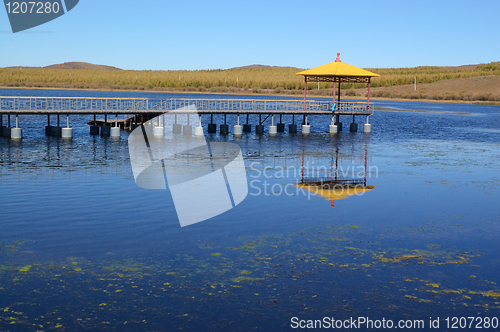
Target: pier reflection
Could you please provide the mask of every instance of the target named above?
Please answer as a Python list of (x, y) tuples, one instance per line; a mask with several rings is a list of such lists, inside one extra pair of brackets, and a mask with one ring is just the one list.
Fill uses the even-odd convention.
[(80, 177), (131, 176), (130, 164), (128, 160), (126, 140), (105, 139), (98, 137), (87, 139), (67, 141), (50, 137), (42, 139), (19, 142), (8, 140), (4, 140), (0, 146), (0, 176), (3, 182), (10, 180), (16, 180), (46, 181), (50, 179), (68, 179)]

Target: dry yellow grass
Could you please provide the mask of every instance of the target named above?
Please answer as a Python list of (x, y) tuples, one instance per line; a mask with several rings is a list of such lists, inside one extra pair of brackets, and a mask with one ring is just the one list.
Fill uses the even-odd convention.
[[(175, 71), (149, 71), (101, 70), (101, 68), (112, 68), (81, 63), (68, 69), (38, 68), (0, 68), (0, 86), (9, 87), (86, 89), (105, 90), (137, 90), (160, 91), (237, 93), (241, 94), (262, 93), (296, 95), (301, 94), (304, 86), (303, 77), (294, 75), (302, 69), (287, 67), (248, 67), (223, 70)], [(500, 62), (494, 62), (489, 64), (452, 67), (379, 68), (367, 69), (382, 76), (372, 80), (373, 96), (386, 98), (450, 100), (469, 101), (500, 101), (500, 94), (498, 90), (500, 73)], [(318, 84), (308, 84), (309, 96), (331, 96), (333, 85), (329, 83)], [(354, 96), (366, 96), (366, 84), (342, 84), (343, 95)], [(413, 80), (417, 77), (417, 91), (413, 91)], [(99, 68), (97, 69), (75, 69), (73, 68)]]

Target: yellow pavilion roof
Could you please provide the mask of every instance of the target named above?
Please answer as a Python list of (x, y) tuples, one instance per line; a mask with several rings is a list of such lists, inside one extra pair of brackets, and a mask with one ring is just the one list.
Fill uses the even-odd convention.
[(340, 61), (339, 56), (339, 52), (336, 61), (317, 67), (300, 72), (295, 75), (312, 76), (320, 76), (353, 77), (379, 77), (380, 75), (374, 73), (354, 66), (348, 64)]

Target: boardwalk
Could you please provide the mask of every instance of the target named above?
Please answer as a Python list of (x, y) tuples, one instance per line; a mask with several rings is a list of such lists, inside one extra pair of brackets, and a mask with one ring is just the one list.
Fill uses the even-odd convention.
[(341, 102), (337, 104), (333, 113), (332, 110), (333, 102), (309, 100), (305, 102), (301, 100), (275, 100), (253, 99), (193, 99), (183, 98), (161, 99), (135, 98), (97, 98), (75, 97), (68, 98), (48, 97), (0, 97), (0, 114), (119, 114), (180, 113), (193, 113), (178, 109), (194, 105), (198, 114), (303, 114), (326, 115), (362, 115), (369, 116), (373, 114), (374, 106), (371, 102), (367, 111), (368, 102)]

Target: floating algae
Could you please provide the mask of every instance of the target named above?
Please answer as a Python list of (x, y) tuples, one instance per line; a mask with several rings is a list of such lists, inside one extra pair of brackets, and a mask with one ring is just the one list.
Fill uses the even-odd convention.
[[(153, 323), (179, 316), (174, 326), (191, 326), (184, 315), (196, 309), (200, 312), (209, 311), (211, 307), (203, 309), (201, 304), (210, 301), (229, 310), (259, 310), (268, 302), (284, 315), (287, 311), (323, 310), (327, 301), (338, 306), (346, 304), (321, 297), (331, 291), (341, 297), (348, 289), (351, 278), (364, 281), (367, 287), (358, 289), (356, 295), (369, 296), (373, 289), (383, 290), (377, 300), (392, 303), (401, 308), (408, 307), (408, 300), (413, 306), (434, 305), (454, 307), (458, 296), (466, 300), (471, 307), (474, 303), (495, 305), (487, 302), (487, 298), (496, 299), (500, 294), (493, 290), (477, 291), (485, 302), (477, 302), (481, 298), (463, 289), (455, 291), (447, 281), (422, 280), (416, 277), (412, 264), (424, 263), (418, 268), (451, 269), (459, 267), (447, 264), (461, 260), (461, 268), (475, 260), (480, 254), (472, 251), (444, 250), (442, 246), (422, 244), (433, 251), (409, 248), (387, 248), (379, 243), (371, 242), (365, 245), (349, 236), (359, 236), (363, 228), (353, 228), (349, 225), (329, 226), (287, 235), (240, 238), (240, 245), (224, 248), (212, 244), (209, 251), (205, 248), (196, 248), (199, 252), (189, 256), (119, 258), (115, 255), (95, 262), (79, 259), (58, 263), (43, 263), (30, 261), (3, 271), (8, 276), (15, 275), (18, 279), (17, 284), (26, 286), (26, 293), (18, 295), (26, 303), (42, 303), (47, 293), (76, 303), (70, 308), (56, 308), (52, 306), (35, 311), (25, 310), (26, 304), (0, 303), (17, 312), (25, 312), (25, 324), (38, 324), (54, 328), (55, 317), (64, 317), (60, 324), (67, 329), (91, 329), (97, 326), (105, 330), (108, 321), (113, 326), (148, 326), (151, 331), (162, 327)], [(422, 283), (413, 294), (399, 292), (407, 280)], [(21, 273), (20, 268), (37, 265), (37, 275)], [(342, 241), (329, 241), (333, 232), (346, 232)], [(10, 288), (12, 283), (4, 282), (0, 275), (0, 283)], [(73, 273), (79, 268), (86, 273)], [(246, 308), (239, 305), (243, 298)], [(385, 271), (391, 266), (391, 274)], [(471, 299), (463, 298), (466, 293)], [(30, 283), (24, 283), (29, 276)], [(441, 261), (448, 266), (440, 266)], [(9, 310), (5, 315), (13, 315)], [(77, 317), (74, 312), (82, 312)]]
[(500, 297), (500, 292), (489, 291), (481, 294), (488, 297), (490, 297), (496, 298)]
[(397, 263), (402, 261), (413, 260), (418, 260), (422, 261), (423, 257), (420, 255), (413, 255), (407, 254), (399, 256), (385, 257), (381, 255), (374, 254), (374, 257), (380, 260), (381, 262), (386, 263), (390, 262), (393, 263)]
[(29, 271), (32, 267), (31, 265), (27, 266), (26, 266), (19, 268), (19, 272), (24, 272), (24, 273)]
[(245, 277), (241, 276), (242, 277), (239, 277), (232, 279), (232, 281), (240, 283), (244, 281), (254, 281), (263, 280), (260, 278)]

